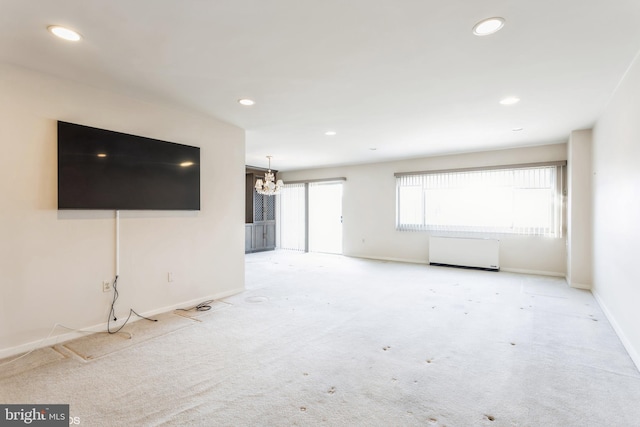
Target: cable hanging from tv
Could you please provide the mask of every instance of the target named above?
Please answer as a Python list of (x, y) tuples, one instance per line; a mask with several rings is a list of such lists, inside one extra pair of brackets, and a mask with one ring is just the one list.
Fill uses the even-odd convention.
[(134, 314), (139, 317), (146, 320), (155, 322), (159, 321), (156, 319), (152, 319), (141, 315), (136, 312), (131, 308), (129, 312), (128, 316), (124, 323), (115, 331), (111, 331), (110, 326), (111, 321), (116, 322), (117, 318), (115, 314), (115, 304), (118, 298), (119, 294), (117, 288), (118, 275), (116, 275), (113, 284), (113, 288), (114, 296), (112, 302), (111, 307), (108, 318), (107, 327), (107, 332), (110, 334), (115, 334), (121, 331), (130, 319), (132, 314)]

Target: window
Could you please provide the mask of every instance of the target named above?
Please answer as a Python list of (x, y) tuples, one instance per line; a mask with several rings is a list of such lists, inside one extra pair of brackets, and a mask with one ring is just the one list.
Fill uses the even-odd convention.
[(511, 233), (560, 237), (562, 233), (562, 178), (564, 162), (559, 163), (529, 165), (494, 168), (396, 174), (397, 199), (396, 229), (401, 230), (424, 230), (472, 232)]

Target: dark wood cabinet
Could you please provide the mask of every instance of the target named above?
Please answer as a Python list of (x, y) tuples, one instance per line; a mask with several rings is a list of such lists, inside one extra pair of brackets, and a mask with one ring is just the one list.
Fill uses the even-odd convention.
[(252, 252), (270, 250), (275, 249), (276, 243), (276, 196), (259, 195), (255, 189), (255, 184), (257, 179), (264, 179), (264, 170), (248, 168), (246, 172), (245, 217), (245, 252)]

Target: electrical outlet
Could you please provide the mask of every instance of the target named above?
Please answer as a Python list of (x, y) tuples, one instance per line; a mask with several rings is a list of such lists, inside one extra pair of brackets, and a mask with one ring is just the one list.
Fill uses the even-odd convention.
[(102, 286), (103, 292), (110, 292), (112, 288), (111, 283), (110, 281), (106, 280), (102, 282)]

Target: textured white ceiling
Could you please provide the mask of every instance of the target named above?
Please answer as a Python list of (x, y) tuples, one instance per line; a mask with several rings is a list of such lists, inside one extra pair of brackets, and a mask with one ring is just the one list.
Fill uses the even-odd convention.
[[(636, 0), (321, 0), (0, 0), (0, 60), (150, 101), (169, 103), (217, 117), (247, 130), (247, 165), (266, 166), (266, 155), (273, 155), (273, 168), (284, 170), (563, 142), (572, 130), (591, 127), (640, 47), (640, 1)], [(472, 26), (481, 19), (500, 15), (507, 20), (503, 31), (483, 38), (472, 35)], [(50, 24), (67, 25), (85, 36), (81, 43), (71, 44), (55, 39), (45, 29)], [(497, 102), (508, 94), (520, 97), (521, 103), (507, 108)], [(241, 97), (253, 98), (257, 104), (247, 108), (236, 103)], [(337, 136), (324, 136), (326, 130), (336, 130)]]

